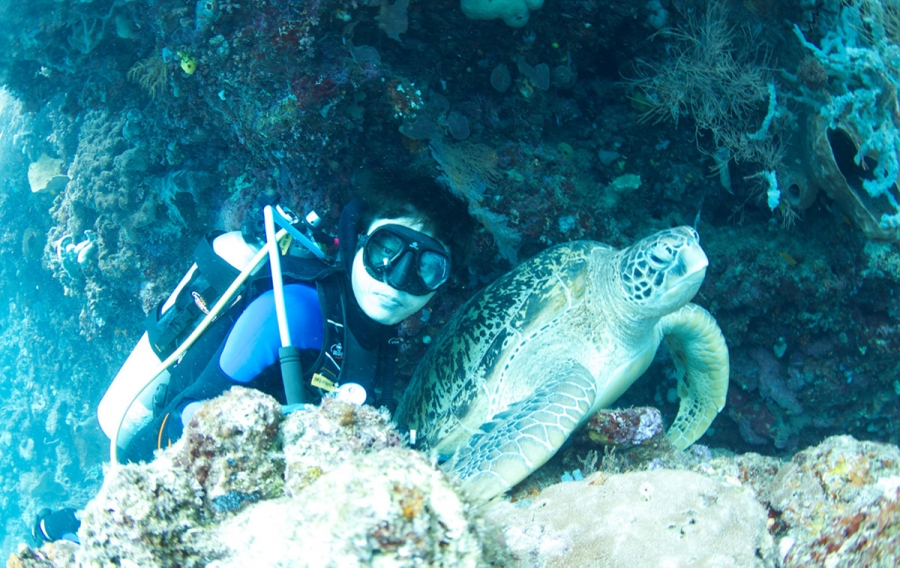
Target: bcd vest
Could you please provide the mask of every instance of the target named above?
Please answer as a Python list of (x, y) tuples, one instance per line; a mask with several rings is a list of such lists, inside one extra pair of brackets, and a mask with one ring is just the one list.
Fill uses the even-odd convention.
[[(304, 387), (321, 396), (343, 382), (357, 383), (366, 389), (368, 403), (376, 403), (375, 386), (381, 384), (382, 392), (377, 402), (393, 408), (394, 352), (398, 339), (382, 333), (368, 334), (363, 325), (355, 325), (350, 310), (360, 311), (353, 300), (347, 276), (344, 270), (313, 257), (283, 256), (281, 260), (284, 284), (299, 282), (314, 283), (318, 292), (324, 330), (322, 346), (314, 362), (303, 370)], [(194, 254), (197, 268), (189, 281), (180, 291), (171, 307), (162, 314), (163, 301), (148, 315), (145, 324), (152, 349), (162, 359), (168, 357), (191, 333), (240, 272), (214, 252), (211, 243), (217, 233), (201, 240)], [(261, 294), (272, 288), (271, 276), (267, 273), (248, 281), (235, 297), (235, 306), (239, 303), (244, 307)], [(160, 406), (175, 393), (161, 393)]]

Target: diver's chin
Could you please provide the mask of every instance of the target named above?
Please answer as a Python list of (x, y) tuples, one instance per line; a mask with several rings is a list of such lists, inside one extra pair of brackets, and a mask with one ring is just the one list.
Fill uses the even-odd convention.
[(390, 326), (398, 324), (408, 316), (404, 315), (398, 315), (397, 313), (385, 310), (377, 309), (371, 310), (364, 310), (369, 318), (380, 324)]

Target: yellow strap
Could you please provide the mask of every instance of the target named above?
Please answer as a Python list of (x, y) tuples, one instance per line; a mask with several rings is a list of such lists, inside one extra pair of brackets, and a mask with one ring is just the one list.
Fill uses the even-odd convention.
[(282, 256), (287, 255), (291, 245), (293, 237), (287, 234), (287, 237), (279, 241), (280, 249)]
[(311, 379), (311, 384), (314, 386), (327, 391), (332, 392), (336, 391), (338, 385), (321, 374), (315, 373)]

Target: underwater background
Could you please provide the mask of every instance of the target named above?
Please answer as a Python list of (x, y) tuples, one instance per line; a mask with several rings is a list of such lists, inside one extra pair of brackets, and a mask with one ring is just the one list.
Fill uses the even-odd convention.
[[(695, 225), (711, 264), (696, 301), (715, 316), (729, 345), (732, 375), (727, 404), (700, 443), (712, 448), (788, 458), (836, 434), (897, 445), (900, 410), (900, 193), (898, 189), (900, 118), (900, 0), (653, 0), (645, 1), (549, 0), (529, 13), (524, 1), (510, 20), (468, 18), (456, 0), (372, 0), (0, 1), (0, 363), (0, 515), (4, 558), (26, 539), (35, 514), (43, 507), (83, 506), (99, 489), (109, 446), (94, 417), (97, 402), (141, 334), (146, 313), (167, 295), (189, 267), (196, 242), (210, 230), (236, 230), (261, 193), (273, 189), (296, 211), (315, 210), (333, 229), (356, 171), (363, 167), (407, 168), (434, 177), (465, 202), (479, 224), (466, 280), (455, 282), (422, 313), (404, 322), (404, 375), (410, 376), (428, 341), (464, 300), (517, 263), (559, 242), (589, 238), (620, 248), (663, 228)], [(669, 424), (677, 411), (673, 365), (662, 356), (616, 405), (655, 405)]]

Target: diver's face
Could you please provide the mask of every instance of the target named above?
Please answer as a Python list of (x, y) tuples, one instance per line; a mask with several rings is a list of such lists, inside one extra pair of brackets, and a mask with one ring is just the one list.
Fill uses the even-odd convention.
[[(363, 250), (361, 246), (354, 257), (351, 272), (351, 280), (353, 293), (362, 309), (370, 318), (383, 325), (395, 325), (423, 308), (433, 296), (435, 292), (431, 292), (424, 295), (415, 295), (396, 289), (385, 282), (372, 277), (364, 265)], [(422, 222), (409, 216), (391, 219), (378, 219), (371, 224), (366, 234), (370, 235), (379, 227), (389, 224), (401, 225), (432, 237), (431, 232), (423, 230)]]

